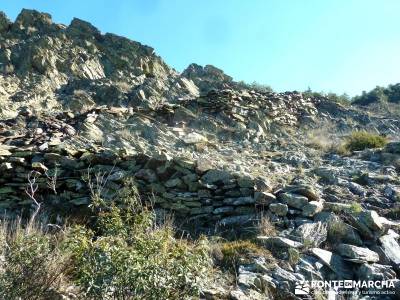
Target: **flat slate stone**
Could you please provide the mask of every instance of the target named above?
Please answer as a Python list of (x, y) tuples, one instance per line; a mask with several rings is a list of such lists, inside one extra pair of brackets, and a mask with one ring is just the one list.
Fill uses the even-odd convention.
[(299, 242), (286, 238), (282, 237), (274, 237), (262, 236), (258, 236), (257, 239), (262, 242), (267, 246), (282, 248), (299, 248), (303, 247), (303, 244)]
[(347, 260), (352, 260), (350, 261), (358, 263), (371, 262), (378, 262), (379, 260), (379, 255), (375, 252), (367, 248), (354, 246), (355, 245), (345, 244), (340, 244), (337, 249), (340, 254)]
[(335, 272), (338, 277), (338, 279), (352, 279), (353, 277), (353, 273), (351, 269), (341, 256), (326, 250), (318, 248), (312, 248), (311, 253), (318, 257), (322, 263), (329, 267), (331, 270)]
[(388, 235), (380, 236), (379, 240), (381, 244), (381, 247), (384, 253), (391, 263), (397, 267), (397, 268), (400, 267), (400, 247), (393, 235)]

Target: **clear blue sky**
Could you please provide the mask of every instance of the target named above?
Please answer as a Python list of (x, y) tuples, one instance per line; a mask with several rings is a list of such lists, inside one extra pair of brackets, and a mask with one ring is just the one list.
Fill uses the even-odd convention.
[(32, 8), (52, 14), (53, 20), (60, 23), (69, 24), (74, 16), (91, 22), (103, 32), (110, 32), (125, 36), (154, 47), (157, 53), (170, 65), (180, 71), (193, 62), (204, 65), (212, 64), (222, 69), (237, 80), (254, 81), (271, 85), (275, 90), (304, 90), (309, 86), (314, 90), (334, 91), (339, 93), (346, 92), (353, 95), (378, 85), (400, 82), (400, 0), (212, 0), (116, 0), (112, 1), (98, 0), (2, 0), (0, 7), (13, 21), (22, 8)]

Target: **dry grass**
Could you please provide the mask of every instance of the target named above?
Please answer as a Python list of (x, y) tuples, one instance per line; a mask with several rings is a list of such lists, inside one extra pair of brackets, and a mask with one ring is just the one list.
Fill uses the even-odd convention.
[(262, 214), (258, 221), (257, 228), (260, 235), (267, 236), (274, 236), (277, 234), (276, 229), (274, 225), (271, 221), (269, 216), (263, 215)]
[(272, 254), (268, 250), (261, 246), (249, 240), (239, 240), (235, 241), (224, 241), (213, 244), (211, 250), (212, 255), (217, 265), (221, 266), (224, 270), (225, 269), (230, 271), (235, 274), (240, 262), (245, 263), (250, 262), (252, 258), (257, 257), (264, 257), (269, 259), (273, 259)]
[(307, 145), (324, 153), (335, 153), (341, 155), (350, 155), (352, 151), (357, 151), (366, 149), (379, 148), (384, 147), (388, 141), (386, 137), (373, 133), (365, 131), (355, 131), (343, 137), (337, 134), (335, 126), (331, 124), (322, 124), (319, 128), (309, 131), (306, 137), (307, 139)]
[(2, 222), (0, 226), (0, 246), (1, 250), (0, 271), (0, 294), (7, 299), (50, 299), (54, 298), (56, 294), (60, 295), (67, 287), (67, 274), (70, 268), (70, 259), (68, 254), (60, 250), (59, 246), (59, 242), (63, 237), (62, 230), (55, 233), (49, 233), (49, 227), (42, 223), (35, 221), (23, 226), (22, 221), (18, 219), (12, 222)]
[(338, 148), (340, 148), (341, 142), (341, 137), (337, 134), (337, 130), (336, 126), (332, 123), (323, 123), (318, 126), (318, 128), (311, 130), (307, 132), (306, 140), (307, 140), (306, 144), (311, 147), (315, 149), (325, 153), (330, 152), (337, 152)]

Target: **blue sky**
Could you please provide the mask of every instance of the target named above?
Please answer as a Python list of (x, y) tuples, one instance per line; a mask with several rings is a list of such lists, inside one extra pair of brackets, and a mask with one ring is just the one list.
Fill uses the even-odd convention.
[(13, 21), (22, 8), (31, 8), (50, 13), (55, 22), (69, 24), (72, 18), (76, 17), (87, 20), (104, 32), (112, 32), (154, 47), (156, 51), (170, 65), (180, 71), (193, 62), (204, 65), (212, 64), (222, 69), (237, 80), (254, 81), (270, 85), (278, 91), (289, 90), (304, 90), (311, 86), (312, 90), (341, 93), (346, 92), (353, 95), (380, 85), (400, 82), (400, 0), (394, 0), (184, 0), (124, 0), (116, 1), (94, 0), (56, 0), (2, 0), (0, 7)]

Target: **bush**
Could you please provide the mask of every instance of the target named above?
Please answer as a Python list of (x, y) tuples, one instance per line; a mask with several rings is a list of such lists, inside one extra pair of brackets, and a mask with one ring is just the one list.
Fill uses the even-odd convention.
[(329, 92), (330, 93), (312, 91), (310, 87), (307, 90), (302, 93), (305, 98), (309, 97), (312, 98), (324, 98), (330, 101), (341, 104), (347, 106), (351, 104), (351, 100), (349, 96), (346, 94), (339, 95), (335, 93)]
[(243, 81), (238, 81), (240, 82), (237, 82), (238, 87), (246, 89), (254, 90), (261, 93), (272, 93), (273, 91), (273, 89), (268, 85), (259, 83), (255, 81), (251, 83), (247, 83)]
[(199, 296), (199, 289), (206, 280), (211, 268), (208, 241), (204, 238), (200, 238), (195, 242), (175, 238), (172, 225), (168, 223), (157, 224), (154, 212), (142, 205), (133, 182), (128, 182), (128, 188), (121, 190), (118, 196), (118, 205), (105, 202), (97, 193), (93, 193), (92, 211), (94, 220), (91, 226), (77, 225), (67, 227), (54, 233), (44, 229), (51, 227), (27, 224), (24, 228), (20, 222), (9, 224), (0, 223), (0, 299), (59, 299), (65, 289), (74, 287), (75, 296), (79, 299), (185, 299)]
[(347, 137), (344, 146), (347, 150), (352, 151), (358, 151), (366, 149), (375, 148), (379, 148), (384, 147), (387, 143), (388, 141), (386, 137), (371, 133), (364, 131), (356, 131)]
[(360, 105), (369, 105), (373, 103), (387, 103), (385, 102), (394, 103), (400, 103), (400, 84), (390, 85), (386, 87), (382, 87), (378, 86), (368, 92), (363, 91), (361, 95), (353, 98), (353, 103)]
[(352, 202), (350, 207), (349, 209), (351, 213), (356, 215), (360, 213), (363, 209), (360, 203), (356, 202)]
[(0, 291), (1, 299), (54, 299), (54, 294), (60, 290), (64, 281), (64, 275), (68, 272), (69, 260), (67, 255), (59, 250), (58, 245), (57, 236), (49, 233), (41, 226), (37, 223), (23, 228), (20, 221), (10, 223), (2, 223), (0, 230)]
[(97, 226), (92, 230), (79, 226), (72, 228), (69, 233), (65, 244), (68, 251), (74, 254), (73, 259), (74, 270), (73, 279), (82, 289), (86, 298), (94, 299), (182, 299), (199, 295), (199, 288), (210, 267), (209, 253), (206, 240), (202, 238), (196, 243), (191, 243), (174, 237), (173, 228), (168, 224), (156, 225), (154, 212), (141, 205), (134, 187), (131, 192), (126, 190), (121, 194), (119, 200), (125, 208), (121, 209), (112, 204), (109, 208), (101, 199), (96, 199), (93, 209), (97, 215)]

